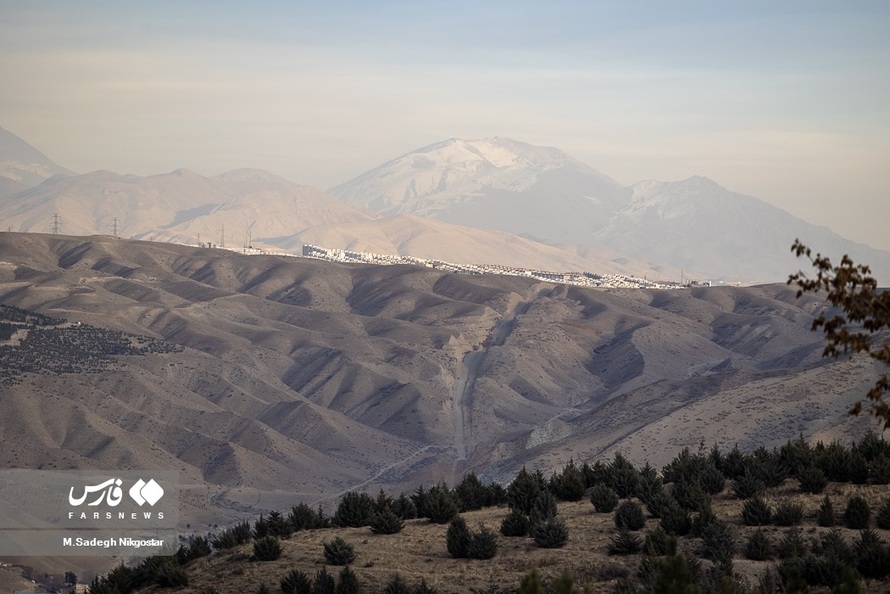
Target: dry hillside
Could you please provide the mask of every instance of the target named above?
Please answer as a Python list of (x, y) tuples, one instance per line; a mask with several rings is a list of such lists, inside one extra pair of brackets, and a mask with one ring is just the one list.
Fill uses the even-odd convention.
[[(794, 290), (783, 285), (742, 288), (707, 288), (673, 291), (587, 290), (511, 277), (457, 275), (407, 266), (340, 265), (297, 258), (238, 255), (230, 252), (110, 238), (0, 233), (0, 303), (68, 320), (62, 338), (74, 322), (164, 344), (139, 354), (116, 354), (86, 369), (6, 369), (11, 378), (0, 386), (5, 407), (0, 423), (3, 467), (84, 468), (172, 468), (181, 471), (184, 496), (182, 519), (202, 526), (304, 501), (327, 504), (349, 489), (410, 489), (422, 482), (453, 481), (472, 469), (488, 480), (507, 480), (524, 464), (555, 468), (571, 458), (590, 460), (622, 448), (635, 463), (649, 457), (657, 464), (683, 446), (706, 442), (774, 445), (802, 433), (848, 434), (844, 412), (878, 371), (866, 363), (822, 361), (820, 336), (809, 331), (811, 315), (823, 305), (814, 297), (795, 298)], [(1, 343), (7, 354), (22, 348), (23, 333)]]

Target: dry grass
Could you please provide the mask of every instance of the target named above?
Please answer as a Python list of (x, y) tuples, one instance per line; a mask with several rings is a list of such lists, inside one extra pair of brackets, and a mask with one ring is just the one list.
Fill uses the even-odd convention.
[[(606, 557), (607, 542), (615, 531), (612, 514), (596, 514), (588, 501), (560, 504), (560, 515), (570, 527), (570, 540), (562, 549), (543, 549), (536, 547), (530, 538), (500, 538), (499, 552), (494, 559), (483, 561), (452, 558), (445, 549), (446, 525), (436, 525), (421, 519), (408, 521), (401, 533), (393, 535), (373, 535), (368, 528), (338, 528), (301, 532), (282, 542), (284, 554), (278, 561), (262, 563), (248, 561), (244, 558), (251, 553), (251, 545), (246, 545), (234, 551), (196, 561), (190, 569), (192, 588), (199, 590), (212, 585), (221, 593), (254, 590), (262, 581), (277, 588), (280, 578), (294, 568), (312, 575), (324, 564), (323, 543), (339, 536), (354, 546), (357, 556), (352, 567), (367, 592), (379, 592), (393, 575), (398, 574), (411, 584), (424, 579), (442, 593), (455, 592), (465, 593), (492, 583), (514, 586), (533, 568), (538, 568), (545, 577), (556, 578), (566, 567), (578, 576), (594, 579), (600, 569), (607, 565), (633, 569), (635, 562), (632, 558)], [(492, 508), (463, 514), (472, 530), (483, 524), (497, 532), (508, 508)], [(340, 571), (329, 566), (328, 572)]]
[(3, 564), (5, 565), (0, 566), (0, 591), (5, 592), (28, 591), (34, 588), (34, 584), (31, 580), (25, 579), (22, 575), (22, 567), (20, 566)]
[[(443, 594), (465, 594), (473, 588), (483, 588), (492, 583), (505, 587), (517, 587), (524, 575), (536, 567), (546, 579), (554, 579), (567, 569), (575, 575), (577, 582), (589, 584), (594, 592), (611, 592), (621, 571), (635, 572), (640, 556), (607, 556), (608, 542), (616, 532), (612, 514), (597, 514), (586, 499), (579, 502), (559, 504), (559, 514), (569, 527), (570, 539), (562, 549), (538, 549), (530, 538), (500, 538), (500, 550), (495, 558), (487, 561), (456, 559), (449, 556), (445, 547), (446, 526), (434, 525), (425, 520), (409, 520), (401, 533), (394, 535), (373, 535), (368, 528), (335, 528), (297, 533), (282, 543), (284, 553), (278, 561), (261, 563), (250, 561), (251, 545), (195, 561), (189, 568), (191, 580), (190, 591), (199, 591), (213, 585), (221, 594), (253, 591), (263, 582), (275, 589), (283, 576), (295, 568), (313, 576), (324, 564), (322, 544), (339, 535), (355, 547), (357, 557), (352, 567), (358, 576), (364, 592), (378, 593), (396, 573), (410, 584), (424, 579)], [(886, 486), (833, 484), (821, 495), (800, 494), (795, 480), (788, 480), (783, 485), (767, 492), (766, 498), (774, 507), (780, 500), (800, 503), (806, 510), (801, 528), (809, 541), (828, 529), (816, 527), (815, 516), (824, 494), (828, 494), (834, 503), (839, 525), (847, 498), (854, 493), (862, 494), (875, 509), (890, 493)], [(732, 496), (728, 488), (711, 502), (715, 513), (732, 526), (736, 536), (735, 571), (750, 585), (756, 585), (760, 576), (774, 561), (755, 562), (744, 558), (745, 540), (756, 528), (744, 526), (741, 519), (742, 502)], [(496, 531), (507, 512), (507, 508), (494, 508), (463, 514), (471, 529), (483, 524)], [(680, 539), (680, 551), (689, 554), (697, 554), (701, 540), (690, 536)], [(775, 542), (787, 528), (766, 527)], [(640, 536), (657, 526), (658, 520), (649, 518)], [(858, 532), (840, 527), (849, 542)], [(890, 541), (890, 531), (877, 530), (886, 541)], [(340, 568), (328, 567), (329, 572), (336, 573)]]

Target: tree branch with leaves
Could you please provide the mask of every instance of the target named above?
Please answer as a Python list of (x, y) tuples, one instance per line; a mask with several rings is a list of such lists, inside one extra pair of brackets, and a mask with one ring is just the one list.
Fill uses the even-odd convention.
[[(797, 239), (790, 249), (799, 257), (803, 256), (809, 259), (816, 271), (816, 278), (809, 278), (802, 272), (790, 275), (787, 284), (796, 284), (798, 288), (797, 298), (806, 293), (827, 292), (827, 300), (836, 309), (823, 311), (813, 320), (812, 330), (823, 330), (827, 343), (823, 351), (823, 357), (836, 357), (852, 353), (866, 353), (872, 358), (890, 366), (890, 342), (885, 340), (883, 344), (873, 344), (875, 336), (890, 328), (890, 291), (880, 290), (867, 265), (856, 264), (845, 254), (837, 266), (826, 257), (817, 254), (813, 257), (811, 249)], [(871, 404), (871, 413), (883, 422), (885, 429), (890, 428), (890, 403), (883, 398), (890, 390), (890, 374), (884, 374), (867, 393), (866, 398)], [(859, 400), (850, 411), (851, 416), (862, 412), (863, 401)]]

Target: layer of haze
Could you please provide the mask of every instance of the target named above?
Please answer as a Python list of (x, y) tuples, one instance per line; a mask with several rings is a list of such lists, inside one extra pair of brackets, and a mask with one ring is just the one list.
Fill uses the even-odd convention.
[(137, 3), (48, 1), (36, 3), (0, 0), (0, 124), (40, 148), (61, 165), (82, 172), (103, 168), (123, 173), (152, 174), (183, 167), (208, 175), (243, 166), (263, 168), (300, 183), (329, 188), (404, 152), (450, 137), (474, 138), (497, 135), (558, 147), (626, 185), (648, 177), (668, 181), (702, 174), (733, 190), (753, 195), (858, 241), (889, 250), (890, 164), (890, 4), (883, 0), (850, 2), (747, 2), (731, 8), (715, 2), (486, 2), (171, 2)]

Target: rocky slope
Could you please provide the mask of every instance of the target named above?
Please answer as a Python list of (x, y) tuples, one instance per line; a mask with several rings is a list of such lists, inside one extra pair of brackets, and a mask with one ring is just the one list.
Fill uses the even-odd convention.
[[(697, 446), (699, 441), (776, 443), (798, 435), (830, 430), (845, 435), (845, 412), (879, 370), (859, 361), (831, 363), (820, 358), (822, 340), (809, 330), (811, 316), (823, 303), (811, 296), (799, 300), (786, 285), (670, 291), (587, 290), (500, 276), (462, 276), (407, 266), (340, 265), (296, 258), (239, 255), (222, 251), (115, 239), (0, 233), (0, 302), (89, 325), (160, 340), (176, 349), (118, 356), (114, 365), (78, 373), (23, 373), (15, 383), (0, 385), (5, 407), (0, 426), (4, 447), (0, 461), (6, 467), (82, 468), (180, 468), (184, 484), (183, 518), (208, 520), (289, 505), (295, 500), (326, 501), (351, 488), (396, 490), (455, 477), (470, 469), (493, 479), (508, 479), (521, 464), (557, 466), (572, 457), (590, 459), (620, 449), (647, 455), (659, 441)], [(0, 347), (16, 349), (15, 336)]]

